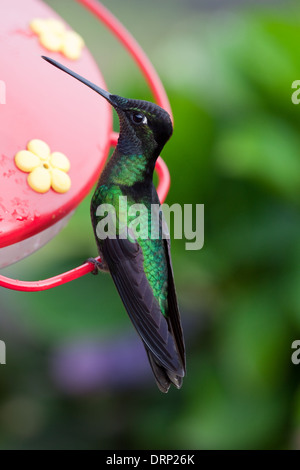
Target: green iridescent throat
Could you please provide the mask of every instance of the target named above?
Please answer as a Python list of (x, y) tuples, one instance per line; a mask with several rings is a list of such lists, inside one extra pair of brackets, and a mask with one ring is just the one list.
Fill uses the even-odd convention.
[(131, 186), (137, 182), (143, 181), (147, 165), (147, 160), (145, 156), (140, 154), (141, 155), (120, 155), (118, 158), (118, 164), (112, 168), (109, 177), (109, 181), (115, 184)]

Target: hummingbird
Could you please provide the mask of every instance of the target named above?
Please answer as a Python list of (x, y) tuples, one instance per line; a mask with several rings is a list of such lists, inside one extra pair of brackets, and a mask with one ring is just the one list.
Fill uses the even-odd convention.
[[(172, 383), (177, 389), (181, 387), (186, 368), (184, 339), (176, 293), (171, 258), (169, 237), (163, 237), (161, 229), (158, 237), (151, 237), (151, 231), (144, 237), (140, 237), (135, 233), (128, 231), (125, 237), (121, 232), (121, 212), (118, 208), (120, 197), (126, 197), (129, 204), (140, 204), (148, 210), (148, 218), (152, 204), (160, 207), (160, 202), (153, 181), (153, 174), (156, 161), (162, 149), (173, 133), (172, 121), (168, 113), (158, 105), (147, 101), (126, 98), (109, 93), (51, 58), (41, 56), (48, 62), (88, 86), (109, 102), (119, 116), (120, 128), (118, 142), (113, 154), (101, 174), (91, 201), (91, 218), (97, 246), (101, 261), (91, 258), (87, 259), (95, 266), (94, 273), (101, 271), (109, 272), (134, 327), (142, 340), (159, 390), (167, 393)], [(98, 208), (102, 204), (110, 204), (116, 209), (117, 233), (115, 237), (109, 236), (105, 238), (97, 236), (97, 226), (99, 221)], [(166, 226), (165, 221), (161, 219), (162, 227)]]

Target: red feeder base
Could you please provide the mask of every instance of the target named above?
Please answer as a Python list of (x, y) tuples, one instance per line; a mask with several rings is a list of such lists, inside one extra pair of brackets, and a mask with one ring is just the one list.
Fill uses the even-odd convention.
[[(45, 62), (40, 59), (40, 55), (49, 55), (87, 77), (101, 87), (106, 88), (101, 75), (89, 52), (84, 48), (80, 58), (73, 62), (57, 52), (48, 53), (28, 26), (34, 18), (59, 18), (56, 14), (40, 0), (2, 0), (0, 7), (0, 26), (1, 46), (0, 57), (3, 73), (0, 77), (0, 109), (6, 111), (0, 114), (0, 268), (16, 262), (36, 250), (52, 238), (66, 224), (74, 209), (95, 183), (107, 157), (109, 146), (117, 143), (117, 134), (112, 131), (111, 107), (103, 100), (97, 100), (88, 89), (62, 75), (58, 83), (54, 68), (50, 70)], [(44, 194), (35, 193), (27, 182), (27, 174), (19, 170), (14, 162), (14, 156), (20, 150), (25, 150), (28, 141), (37, 138), (43, 140), (51, 147), (51, 151), (60, 151), (67, 155), (71, 163), (70, 175), (72, 186), (68, 192), (60, 195), (51, 189)], [(172, 115), (170, 105), (164, 88), (153, 66), (136, 41), (118, 20), (97, 0), (77, 0), (100, 20), (120, 41), (132, 56), (144, 75), (157, 103)], [(88, 262), (65, 273), (40, 281), (20, 281), (0, 276), (0, 286), (21, 291), (39, 291), (49, 289), (73, 280), (92, 271), (94, 267)], [(161, 202), (165, 200), (170, 184), (170, 175), (166, 165), (159, 156), (156, 166), (159, 179), (157, 191)]]
[[(39, 38), (30, 28), (31, 21), (36, 18), (61, 20), (67, 30), (72, 30), (58, 15), (40, 0), (2, 0), (0, 7), (0, 35), (1, 39), (0, 60), (1, 65), (0, 76), (1, 91), (0, 100), (0, 268), (16, 262), (39, 248), (57, 234), (65, 224), (76, 207), (91, 189), (98, 177), (107, 157), (112, 129), (112, 111), (107, 101), (99, 99), (87, 88), (50, 68), (40, 55), (49, 55), (93, 81), (103, 88), (106, 86), (97, 66), (88, 50), (84, 46), (79, 60), (71, 60), (59, 52), (51, 52), (41, 45)], [(71, 180), (71, 189), (62, 195), (52, 189), (43, 194), (34, 191), (27, 183), (28, 174), (16, 167), (14, 156), (21, 150), (25, 150), (28, 142), (33, 139), (40, 139), (47, 143), (52, 152), (56, 151), (64, 153), (69, 159), (71, 166), (68, 173)]]

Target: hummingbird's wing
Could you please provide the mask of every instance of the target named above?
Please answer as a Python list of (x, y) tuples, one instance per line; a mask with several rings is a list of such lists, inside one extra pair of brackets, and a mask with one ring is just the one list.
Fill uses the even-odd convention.
[[(168, 268), (168, 286), (167, 309), (167, 319), (169, 330), (171, 331), (176, 343), (177, 348), (181, 361), (184, 372), (185, 374), (185, 348), (183, 334), (180, 317), (175, 287), (170, 251), (170, 242), (169, 238), (163, 242), (165, 242), (166, 257)], [(166, 394), (168, 390), (172, 382), (177, 388), (181, 388), (183, 377), (186, 374), (178, 375), (160, 366), (155, 358), (150, 351), (146, 349), (146, 350), (151, 367), (156, 379), (157, 384), (160, 390)]]
[[(109, 268), (111, 275), (130, 318), (145, 345), (153, 371), (156, 366), (175, 378), (175, 385), (180, 386), (177, 377), (183, 377), (185, 372), (184, 349), (182, 334), (171, 266), (169, 261), (169, 271), (171, 276), (170, 291), (170, 301), (169, 312), (174, 318), (170, 320), (164, 317), (146, 276), (143, 265), (144, 259), (142, 250), (139, 243), (118, 237), (114, 239), (106, 238), (103, 242), (101, 249), (104, 258)], [(166, 392), (169, 387), (163, 387)]]
[(184, 339), (179, 310), (176, 292), (173, 270), (171, 258), (170, 245), (170, 239), (169, 237), (165, 240), (166, 248), (166, 256), (168, 267), (168, 316), (171, 328), (173, 332), (174, 337), (176, 341), (177, 348), (183, 365), (185, 370), (186, 365), (185, 352), (185, 348)]

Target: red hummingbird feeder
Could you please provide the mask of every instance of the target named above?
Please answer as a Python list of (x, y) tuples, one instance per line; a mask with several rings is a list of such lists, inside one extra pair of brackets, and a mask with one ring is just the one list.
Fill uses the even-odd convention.
[[(73, 31), (51, 8), (40, 0), (2, 0), (0, 8), (1, 65), (0, 76), (0, 268), (13, 264), (37, 250), (54, 237), (66, 224), (76, 208), (97, 181), (106, 161), (110, 147), (116, 145), (118, 136), (112, 129), (112, 109), (105, 100), (97, 100), (89, 90), (62, 76), (58, 87), (53, 85), (54, 73), (40, 58), (46, 53), (89, 79), (106, 90), (105, 83), (97, 65), (78, 33)], [(124, 27), (102, 4), (95, 0), (76, 0), (94, 15), (114, 34), (130, 53), (142, 72), (157, 103), (171, 114), (170, 106), (166, 93), (156, 72), (146, 55), (132, 36)], [(70, 271), (48, 279), (34, 282), (14, 280), (0, 275), (0, 286), (21, 291), (37, 291), (49, 289), (75, 279), (92, 271), (95, 267), (88, 262)], [(170, 182), (169, 171), (160, 157), (156, 165), (159, 181), (157, 192), (162, 203), (168, 193)]]

